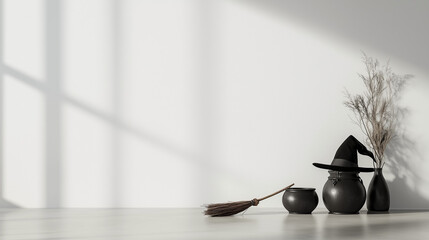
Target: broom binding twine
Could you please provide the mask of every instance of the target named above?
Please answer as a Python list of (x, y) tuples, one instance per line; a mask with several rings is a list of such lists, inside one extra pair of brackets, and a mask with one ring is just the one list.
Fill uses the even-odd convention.
[(255, 198), (251, 200), (252, 206), (257, 206), (259, 204), (259, 200)]

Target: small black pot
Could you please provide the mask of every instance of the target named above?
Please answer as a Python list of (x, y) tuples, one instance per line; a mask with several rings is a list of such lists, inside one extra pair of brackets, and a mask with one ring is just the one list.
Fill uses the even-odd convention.
[(282, 200), (284, 206), (290, 213), (309, 214), (317, 207), (319, 200), (317, 193), (315, 192), (315, 188), (289, 188), (284, 192)]

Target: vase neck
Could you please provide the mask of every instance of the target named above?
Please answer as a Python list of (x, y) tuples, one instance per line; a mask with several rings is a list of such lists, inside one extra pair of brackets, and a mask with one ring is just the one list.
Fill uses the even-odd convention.
[(374, 170), (374, 174), (377, 175), (382, 175), (382, 172), (383, 168), (375, 168)]

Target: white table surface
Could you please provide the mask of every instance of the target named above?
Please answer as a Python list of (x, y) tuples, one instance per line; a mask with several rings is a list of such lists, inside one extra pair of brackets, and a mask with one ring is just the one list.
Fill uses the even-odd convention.
[(310, 215), (287, 214), (285, 210), (280, 208), (273, 209), (269, 208), (252, 207), (243, 215), (215, 218), (202, 215), (202, 209), (79, 209), (0, 209), (0, 239), (4, 240), (31, 239), (138, 239), (280, 239), (403, 239), (429, 239), (429, 211), (392, 211), (388, 214), (368, 214), (364, 211), (356, 215), (337, 215), (329, 214), (324, 210), (317, 210)]

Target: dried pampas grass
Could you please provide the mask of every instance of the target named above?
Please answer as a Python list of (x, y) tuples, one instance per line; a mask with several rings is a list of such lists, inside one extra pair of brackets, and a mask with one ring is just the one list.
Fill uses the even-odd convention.
[(367, 143), (371, 146), (374, 153), (376, 162), (374, 167), (381, 168), (384, 166), (384, 152), (388, 144), (395, 136), (400, 109), (397, 103), (399, 95), (405, 84), (412, 76), (410, 75), (398, 75), (392, 72), (388, 62), (384, 67), (381, 67), (379, 61), (368, 56), (364, 53), (363, 59), (367, 72), (364, 74), (359, 74), (367, 90), (362, 94), (351, 95), (346, 89), (346, 95), (347, 99), (344, 103), (355, 115), (356, 122), (367, 137)]

